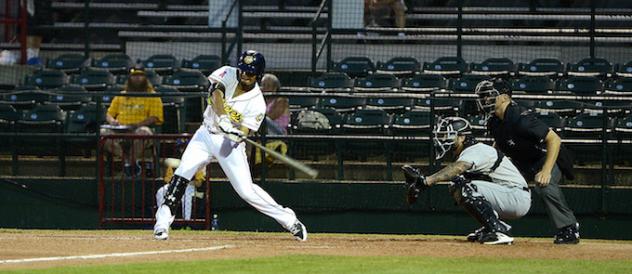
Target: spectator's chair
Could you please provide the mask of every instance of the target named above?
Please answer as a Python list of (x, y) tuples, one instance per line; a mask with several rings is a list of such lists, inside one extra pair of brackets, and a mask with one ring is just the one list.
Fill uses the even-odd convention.
[(585, 58), (575, 64), (567, 63), (567, 74), (570, 76), (598, 77), (601, 78), (610, 77), (613, 71), (613, 67), (611, 63), (606, 60), (602, 58)]
[(9, 93), (3, 95), (1, 103), (7, 104), (11, 104), (15, 108), (19, 110), (28, 110), (34, 107), (39, 104), (43, 104), (48, 101), (51, 94), (52, 93), (44, 91), (38, 90), (26, 90), (22, 91), (17, 91)]
[(561, 135), (563, 130), (564, 130), (565, 124), (565, 119), (556, 113), (554, 112), (537, 112), (535, 113), (537, 117), (537, 118), (546, 124), (554, 131), (559, 135)]
[(434, 118), (430, 112), (426, 111), (413, 110), (401, 114), (395, 115), (391, 127), (392, 134), (396, 136), (408, 136), (418, 139), (412, 140), (401, 140), (392, 144), (393, 154), (393, 159), (397, 161), (412, 161), (419, 158), (428, 157), (428, 156), (433, 148), (431, 139), (432, 125)]
[(516, 66), (513, 61), (507, 58), (490, 58), (485, 60), (481, 63), (470, 63), (470, 73), (477, 75), (484, 75), (492, 77), (509, 77), (515, 75), (516, 70)]
[(321, 97), (318, 102), (318, 108), (329, 108), (334, 109), (339, 112), (351, 112), (356, 110), (356, 109), (364, 107), (366, 103), (366, 98), (352, 97), (329, 96), (327, 97)]
[(337, 63), (334, 63), (333, 71), (344, 73), (353, 78), (360, 77), (365, 77), (371, 73), (372, 73), (376, 70), (374, 63), (367, 57), (347, 57)]
[(414, 103), (413, 110), (418, 110), (423, 111), (430, 112), (432, 108), (435, 115), (444, 116), (456, 116), (459, 111), (459, 108), (461, 104), (461, 100), (453, 98), (447, 97), (436, 97), (432, 98), (421, 98), (415, 99)]
[(201, 72), (205, 75), (207, 75), (211, 73), (222, 66), (220, 57), (216, 55), (199, 55), (194, 58), (190, 60), (183, 58), (181, 67), (195, 70), (199, 70)]
[(357, 78), (355, 81), (354, 90), (360, 92), (383, 92), (398, 91), (400, 86), (400, 81), (394, 75), (390, 74), (383, 74), (377, 73), (375, 74), (371, 74), (365, 77), (361, 78)]
[(628, 78), (632, 77), (632, 61), (630, 61), (624, 64), (617, 64), (615, 67), (615, 72), (614, 74), (619, 77)]
[(404, 77), (411, 76), (420, 70), (420, 63), (415, 58), (411, 57), (395, 57), (385, 62), (377, 62), (377, 67), (376, 72), (379, 73), (393, 74), (399, 78)]
[(406, 92), (423, 93), (429, 93), (435, 91), (444, 91), (448, 87), (448, 83), (446, 79), (440, 75), (426, 74), (419, 74), (409, 78), (404, 79), (401, 89)]
[(63, 54), (53, 59), (48, 59), (46, 68), (59, 70), (64, 72), (70, 74), (78, 73), (81, 69), (85, 67), (87, 62), (87, 58), (83, 55), (79, 54)]
[[(16, 122), (16, 128), (19, 133), (34, 133), (38, 134), (45, 133), (63, 133), (66, 115), (58, 106), (51, 104), (39, 105), (30, 110), (23, 112), (23, 116)], [(64, 156), (61, 149), (61, 139), (59, 136), (55, 137), (45, 136), (23, 136), (17, 139), (18, 150), (17, 154), (38, 155), (58, 155), (63, 162)]]
[(563, 75), (564, 71), (564, 66), (560, 60), (551, 58), (540, 58), (532, 60), (530, 63), (518, 63), (518, 76), (540, 76), (559, 77)]
[(544, 76), (526, 76), (511, 80), (510, 84), (513, 92), (523, 92), (526, 94), (543, 94), (552, 93), (556, 89), (555, 82), (548, 77)]
[(175, 69), (177, 69), (178, 63), (176, 57), (170, 54), (160, 54), (156, 55), (151, 55), (148, 59), (141, 61), (145, 69), (152, 70), (159, 74), (163, 75), (167, 75), (172, 74)]
[(459, 57), (441, 57), (432, 62), (424, 62), (423, 67), (423, 73), (430, 74), (437, 74), (441, 75), (445, 77), (458, 77), (467, 71), (468, 67), (467, 63), (463, 59)]
[(449, 89), (456, 93), (474, 94), (475, 87), (482, 81), (492, 79), (488, 76), (484, 75), (480, 75), (466, 74), (459, 78), (449, 80)]
[[(97, 105), (92, 103), (84, 105), (79, 109), (68, 112), (68, 116), (65, 125), (65, 132), (73, 134), (83, 134), (88, 133), (95, 134), (99, 128), (99, 125), (105, 121), (105, 113), (106, 109), (102, 109), (97, 121)], [(63, 141), (65, 150), (66, 150), (65, 154), (76, 155), (90, 156), (93, 150), (95, 150), (97, 141), (94, 137), (76, 136), (65, 137)]]
[(546, 113), (553, 112), (563, 117), (572, 117), (576, 115), (582, 110), (583, 104), (579, 102), (575, 101), (565, 100), (540, 100), (535, 103), (534, 108), (535, 112), (539, 112)]
[(350, 77), (343, 73), (337, 72), (333, 72), (329, 73), (326, 73), (318, 77), (309, 77), (308, 83), (310, 91), (321, 92), (334, 91), (351, 92), (354, 85), (354, 81)]
[(612, 79), (606, 82), (603, 92), (598, 95), (613, 95), (628, 96), (632, 96), (632, 78), (626, 78)]
[(86, 89), (78, 85), (67, 85), (51, 91), (52, 92), (47, 103), (54, 104), (58, 105), (62, 110), (66, 111), (73, 110), (77, 110), (83, 105), (90, 103), (92, 99), (92, 94), (88, 93)]
[(583, 108), (583, 113), (591, 113), (602, 114), (604, 110), (608, 113), (608, 117), (620, 117), (629, 114), (631, 111), (632, 106), (630, 101), (618, 100), (605, 100), (601, 101), (591, 102), (584, 103)]
[(467, 117), (467, 119), (470, 123), (471, 128), (472, 130), (472, 134), (476, 137), (481, 137), (486, 135), (487, 133), (487, 125), (488, 115), (486, 114), (478, 114), (476, 115), (472, 115)]
[(110, 72), (114, 74), (122, 74), (127, 73), (134, 64), (129, 56), (125, 54), (120, 53), (118, 54), (113, 54), (107, 55), (101, 58), (102, 59), (92, 60), (91, 67), (98, 70), (105, 70)]
[(629, 142), (632, 138), (632, 115), (628, 115), (628, 116), (618, 119), (615, 125), (614, 130), (615, 137), (618, 142), (615, 147), (614, 159), (616, 163), (624, 164), (628, 166), (632, 163), (632, 145), (628, 143), (624, 143), (623, 141)]
[(368, 98), (366, 104), (365, 109), (379, 109), (384, 111), (388, 113), (400, 113), (411, 110), (414, 103), (414, 99), (410, 98), (404, 98), (382, 97), (371, 97), (373, 98)]
[[(210, 84), (206, 76), (197, 70), (180, 69), (168, 77), (163, 80), (163, 85), (171, 88), (175, 88), (182, 92), (206, 92)], [(202, 118), (202, 114), (204, 110), (204, 102), (205, 98), (199, 97), (189, 97), (185, 99), (185, 108), (187, 109), (185, 119), (187, 121), (199, 122)]]
[(89, 91), (102, 91), (106, 90), (108, 86), (115, 84), (115, 78), (113, 74), (106, 70), (84, 69), (81, 73), (77, 75), (73, 75), (71, 82), (74, 84), (80, 85)]
[(316, 107), (317, 103), (318, 103), (319, 97), (313, 96), (289, 96), (288, 98), (289, 104), (289, 108), (290, 112), (296, 112), (304, 109), (308, 109)]
[(162, 125), (162, 133), (182, 133), (184, 130), (185, 120), (184, 122), (184, 117), (186, 117), (186, 108), (184, 107), (185, 101), (184, 97), (180, 96), (174, 95), (174, 93), (179, 93), (178, 89), (161, 86), (156, 88), (157, 93), (168, 93), (171, 95), (162, 95), (161, 98), (163, 104), (164, 118), (164, 122)]
[(48, 69), (36, 70), (33, 75), (27, 77), (26, 85), (35, 86), (41, 89), (52, 89), (60, 87), (68, 83), (68, 76), (64, 72), (60, 70)]
[[(293, 113), (289, 127), (289, 131), (290, 135), (328, 135), (337, 134), (343, 121), (343, 116), (333, 109), (317, 109), (303, 110), (299, 112)], [(300, 139), (289, 139), (288, 146), (289, 150), (288, 154), (299, 159), (308, 159), (317, 160), (322, 156), (332, 155), (336, 153), (340, 143), (333, 139), (314, 137)], [(314, 124), (306, 122), (302, 117), (309, 115), (315, 117), (309, 112), (315, 112), (319, 113), (318, 117), (324, 117), (327, 121), (328, 127), (313, 127)]]
[[(347, 115), (341, 127), (345, 135), (372, 136), (379, 136), (386, 135), (390, 126), (390, 118), (385, 111), (377, 109), (361, 109)], [(390, 145), (387, 141), (381, 140), (346, 140), (344, 145), (343, 156), (344, 159), (353, 159), (366, 160), (368, 156), (383, 155), (388, 154)]]
[[(602, 154), (602, 145), (600, 140), (603, 138), (610, 138), (613, 126), (613, 119), (604, 119), (604, 115), (593, 113), (589, 114), (583, 113), (569, 119), (564, 128), (563, 135), (564, 139), (578, 139), (577, 142), (568, 143), (568, 148), (574, 152), (576, 159), (579, 163), (608, 161), (600, 157)], [(605, 127), (606, 129), (605, 136), (603, 130), (605, 121)], [(608, 156), (611, 152), (607, 152)]]
[(603, 82), (596, 77), (584, 76), (573, 76), (568, 78), (558, 80), (557, 83), (556, 90), (552, 93), (557, 94), (573, 94), (579, 96), (594, 96), (603, 91)]

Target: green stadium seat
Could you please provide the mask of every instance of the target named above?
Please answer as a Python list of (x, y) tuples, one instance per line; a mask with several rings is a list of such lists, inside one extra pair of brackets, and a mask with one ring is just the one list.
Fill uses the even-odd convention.
[(36, 86), (41, 89), (51, 89), (55, 88), (60, 87), (68, 83), (68, 77), (63, 71), (51, 69), (43, 69), (35, 71), (33, 75), (27, 77), (26, 85)]
[(515, 75), (516, 65), (508, 58), (490, 58), (485, 60), (481, 63), (470, 63), (470, 70), (472, 74), (482, 75), (486, 75), (492, 77), (507, 77)]
[(432, 129), (432, 122), (434, 118), (432, 114), (427, 111), (414, 110), (395, 115), (391, 127), (392, 134), (396, 136), (429, 137), (425, 140), (410, 140), (394, 142), (391, 147), (393, 151), (393, 160), (410, 161), (424, 157), (428, 157), (432, 148), (432, 144), (430, 136)]
[(384, 111), (388, 113), (400, 113), (411, 110), (414, 103), (414, 99), (410, 98), (403, 98), (381, 97), (371, 97), (373, 98), (368, 98), (366, 104), (365, 109), (379, 109)]
[(211, 73), (215, 70), (222, 66), (220, 57), (216, 55), (199, 55), (191, 60), (183, 59), (181, 67), (191, 69), (198, 70), (202, 72), (203, 74), (207, 75)]
[[(164, 95), (161, 98), (163, 104), (164, 118), (164, 122), (162, 126), (162, 133), (183, 133), (185, 123), (184, 119), (186, 116), (186, 108), (184, 107), (185, 101), (184, 97), (180, 96)], [(160, 93), (180, 93), (177, 89), (161, 86), (156, 88), (156, 91)]]
[(621, 142), (624, 140), (632, 140), (632, 115), (628, 115), (619, 119), (618, 119), (614, 127), (614, 136), (618, 142), (615, 146), (614, 150), (614, 158), (617, 163), (629, 165), (632, 163), (632, 145)]
[(474, 94), (474, 90), (476, 86), (482, 81), (491, 79), (489, 76), (483, 75), (466, 74), (459, 78), (449, 80), (449, 89), (457, 93), (465, 93)]
[(447, 88), (448, 84), (447, 80), (443, 76), (434, 74), (417, 74), (410, 78), (406, 78), (403, 82), (401, 87), (403, 91), (419, 93), (420, 92), (425, 93), (435, 91), (445, 90)]
[(628, 96), (632, 96), (632, 78), (621, 78), (617, 79), (612, 79), (606, 82), (602, 93), (597, 92), (600, 95), (615, 95)]
[(317, 103), (318, 103), (319, 97), (313, 96), (290, 96), (289, 98), (288, 96), (289, 104), (289, 109), (292, 113), (293, 112), (299, 111), (303, 109), (307, 109), (316, 107)]
[(334, 63), (333, 71), (344, 73), (353, 78), (360, 77), (365, 77), (371, 73), (375, 71), (375, 66), (373, 62), (367, 57), (347, 57), (340, 61), (341, 62)]
[(147, 59), (142, 61), (143, 67), (148, 70), (152, 70), (162, 75), (167, 75), (173, 73), (174, 70), (178, 68), (178, 61), (174, 55), (168, 54), (159, 54), (157, 55), (152, 55)]
[(360, 92), (383, 92), (398, 91), (400, 85), (400, 81), (394, 75), (390, 74), (385, 74), (377, 73), (368, 75), (362, 78), (357, 78), (355, 81), (354, 90)]
[(15, 130), (14, 126), (16, 121), (21, 118), (21, 113), (17, 111), (14, 107), (9, 104), (0, 103), (0, 132), (11, 132)]
[(556, 90), (552, 93), (557, 94), (568, 94), (568, 93), (580, 96), (594, 96), (599, 93), (603, 92), (603, 82), (596, 77), (586, 76), (572, 76), (565, 79), (561, 79), (557, 81)]
[(567, 74), (570, 76), (585, 76), (598, 77), (602, 78), (611, 76), (613, 72), (613, 67), (611, 63), (605, 59), (601, 58), (585, 58), (575, 64), (567, 64)]
[(337, 72), (329, 72), (331, 73), (326, 73), (318, 77), (309, 77), (308, 82), (310, 92), (311, 91), (317, 92), (332, 91), (344, 91), (348, 92), (351, 91), (354, 85), (354, 81), (347, 75), (343, 73)]
[(532, 60), (530, 63), (518, 63), (518, 75), (523, 76), (541, 76), (558, 77), (563, 75), (564, 71), (564, 66), (561, 61), (553, 58), (540, 58)]
[[(345, 135), (357, 135), (362, 136), (371, 135), (375, 135), (379, 136), (388, 134), (390, 125), (390, 117), (385, 111), (378, 109), (361, 109), (347, 115), (344, 122), (341, 127)], [(385, 140), (345, 140), (342, 151), (343, 155), (343, 159), (352, 159), (365, 160), (370, 156), (383, 155), (389, 153), (390, 142)]]
[(632, 77), (632, 61), (630, 61), (624, 64), (616, 64), (614, 70), (614, 74), (618, 77), (622, 77), (627, 78)]
[(620, 117), (629, 114), (631, 111), (632, 105), (630, 101), (618, 100), (603, 100), (605, 101), (588, 102), (584, 103), (583, 108), (583, 113), (593, 113), (602, 114), (605, 108), (609, 117)]
[(511, 80), (510, 84), (513, 92), (523, 92), (527, 94), (544, 94), (554, 92), (552, 91), (556, 89), (555, 82), (548, 77), (544, 76), (524, 76), (519, 78)]
[(486, 114), (477, 114), (475, 115), (471, 115), (466, 117), (470, 124), (472, 130), (472, 134), (476, 137), (481, 137), (486, 135), (487, 133), (487, 125), (488, 115)]
[(79, 72), (85, 66), (87, 62), (87, 58), (83, 55), (79, 54), (63, 54), (53, 59), (49, 59), (46, 66), (47, 68), (59, 70), (70, 74)]
[(537, 117), (537, 118), (546, 124), (559, 135), (560, 135), (563, 130), (564, 130), (565, 124), (565, 119), (556, 113), (554, 112), (537, 112), (535, 113)]
[[(57, 105), (51, 104), (39, 105), (30, 110), (23, 112), (23, 116), (16, 122), (16, 131), (22, 133), (63, 133), (66, 114)], [(62, 158), (61, 147), (61, 137), (26, 136), (22, 136), (17, 140), (18, 154), (54, 155), (58, 155)], [(50, 141), (55, 139), (55, 142)], [(56, 144), (57, 146), (51, 145)]]
[(350, 112), (354, 111), (359, 108), (363, 107), (366, 103), (366, 98), (350, 97), (332, 96), (323, 97), (319, 98), (318, 104), (318, 108), (330, 108), (334, 109), (339, 112)]
[[(68, 133), (82, 134), (89, 133), (95, 134), (100, 126), (105, 120), (105, 115), (106, 109), (102, 108), (99, 116), (99, 120), (97, 122), (97, 108), (96, 104), (87, 104), (76, 110), (68, 112), (68, 116), (65, 123), (65, 132)], [(90, 156), (93, 150), (95, 150), (97, 146), (97, 138), (80, 136), (72, 137), (70, 136), (63, 139), (65, 154)]]
[(74, 84), (80, 85), (89, 91), (102, 91), (106, 90), (108, 86), (115, 84), (115, 78), (113, 74), (106, 70), (85, 69), (77, 75), (73, 75), (71, 82)]
[(163, 81), (163, 85), (174, 88), (184, 92), (203, 92), (207, 90), (210, 83), (205, 75), (200, 72), (196, 70), (180, 69), (172, 74), (171, 76), (166, 77)]
[(458, 113), (461, 102), (459, 99), (452, 98), (446, 97), (435, 97), (434, 99), (428, 98), (420, 98), (416, 99), (413, 108), (414, 110), (418, 110), (430, 112), (433, 108), (435, 115), (448, 116), (454, 116)]
[[(614, 119), (605, 119), (606, 125), (605, 137), (603, 133), (604, 120), (604, 116), (596, 113), (584, 113), (568, 119), (563, 131), (562, 136), (566, 139), (579, 139), (579, 142), (570, 143), (567, 147), (575, 153), (576, 161), (581, 164), (590, 162), (594, 163), (595, 162), (607, 161), (607, 159), (602, 159), (602, 145), (600, 141), (602, 137), (610, 138), (614, 124)], [(609, 155), (610, 151), (605, 152)], [(586, 139), (588, 141), (581, 142)]]
[(51, 93), (49, 92), (38, 90), (25, 90), (23, 91), (17, 91), (5, 94), (2, 97), (2, 103), (10, 104), (14, 107), (19, 110), (24, 110), (31, 109), (37, 105), (42, 104), (48, 101), (50, 97)]
[(463, 59), (459, 57), (441, 57), (432, 62), (424, 62), (423, 67), (423, 73), (430, 74), (437, 74), (441, 75), (445, 77), (458, 77), (467, 71), (468, 67), (467, 63)]
[(404, 77), (409, 77), (413, 75), (420, 70), (420, 65), (419, 61), (412, 57), (395, 57), (385, 62), (377, 62), (377, 67), (376, 72), (379, 73), (393, 74), (399, 78)]
[(134, 64), (129, 56), (125, 54), (120, 53), (118, 54), (113, 54), (107, 55), (99, 59), (92, 61), (91, 67), (95, 69), (105, 70), (110, 72), (114, 74), (121, 74), (128, 73), (129, 70)]
[(534, 110), (537, 112), (542, 112), (544, 113), (553, 112), (563, 117), (572, 117), (578, 114), (583, 106), (582, 103), (576, 101), (562, 100), (540, 100), (535, 103)]
[(58, 105), (61, 109), (65, 111), (74, 110), (78, 110), (82, 106), (91, 102), (92, 98), (92, 94), (88, 93), (83, 87), (76, 85), (66, 85), (68, 86), (61, 87), (51, 91), (54, 94), (51, 94), (47, 103), (54, 104)]

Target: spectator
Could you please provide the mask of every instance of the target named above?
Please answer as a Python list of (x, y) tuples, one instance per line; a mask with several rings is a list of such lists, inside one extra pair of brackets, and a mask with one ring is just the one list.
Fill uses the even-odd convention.
[(386, 17), (390, 18), (391, 13), (394, 14), (395, 20), (395, 26), (399, 28), (406, 28), (406, 13), (407, 9), (406, 5), (403, 0), (365, 0), (365, 25), (370, 26), (379, 26), (379, 23), (385, 20), (385, 16)]
[[(161, 97), (145, 97), (123, 96), (116, 96), (112, 101), (106, 115), (106, 119), (108, 126), (102, 127), (101, 134), (104, 135), (114, 134), (118, 132), (131, 133), (141, 135), (151, 135), (154, 133), (150, 126), (156, 126), (163, 123), (163, 111)], [(144, 69), (140, 68), (131, 68), (123, 93), (155, 93), (154, 88), (148, 80)], [(125, 161), (124, 168), (126, 175), (130, 176), (135, 173), (137, 174), (141, 171), (140, 164), (140, 160), (145, 154), (144, 140), (133, 141), (132, 152), (123, 160)], [(124, 155), (121, 140), (110, 139), (110, 142), (106, 142), (105, 147), (106, 151), (121, 159)], [(135, 161), (136, 165), (132, 165)]]
[[(281, 86), (279, 79), (273, 74), (266, 74), (262, 77), (261, 84), (261, 90), (263, 91), (266, 98), (266, 104), (267, 106), (265, 123), (266, 121), (267, 134), (282, 135), (287, 135), (287, 130), (290, 120), (289, 105), (289, 101), (287, 97), (274, 96), (266, 95), (265, 93), (280, 91), (279, 90)], [(266, 143), (266, 147), (270, 148), (283, 154), (287, 153), (287, 144), (281, 140), (275, 140)], [(261, 164), (261, 150), (256, 149), (255, 164)], [(266, 161), (270, 164), (275, 160), (271, 157), (266, 157)]]

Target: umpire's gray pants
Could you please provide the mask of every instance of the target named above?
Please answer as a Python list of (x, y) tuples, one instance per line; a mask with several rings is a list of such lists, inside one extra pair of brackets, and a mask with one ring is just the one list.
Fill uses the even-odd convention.
[(559, 182), (561, 179), (562, 173), (556, 163), (552, 171), (550, 183), (544, 187), (539, 187), (536, 183), (535, 191), (542, 199), (546, 211), (554, 225), (558, 229), (577, 223), (577, 221), (572, 210), (568, 206), (564, 196), (559, 186)]
[(476, 192), (484, 197), (491, 205), (501, 219), (506, 220), (517, 219), (527, 214), (531, 205), (531, 196), (530, 191), (524, 190), (520, 187), (511, 187), (487, 181), (478, 180), (474, 180), (470, 182), (476, 186)]

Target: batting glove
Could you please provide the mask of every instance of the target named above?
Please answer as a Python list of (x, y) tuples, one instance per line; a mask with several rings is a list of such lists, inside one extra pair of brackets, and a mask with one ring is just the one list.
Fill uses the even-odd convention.
[(240, 130), (234, 127), (227, 115), (221, 115), (219, 120), (218, 125), (220, 129), (225, 135), (227, 138), (234, 142), (239, 142), (243, 141), (243, 138), (245, 138), (244, 133)]
[(413, 167), (408, 165), (402, 166), (402, 170), (406, 179), (405, 186), (407, 190), (407, 200), (406, 198), (408, 204), (413, 204), (418, 198), (421, 192), (430, 186), (427, 184), (425, 176), (422, 175), (419, 169)]

